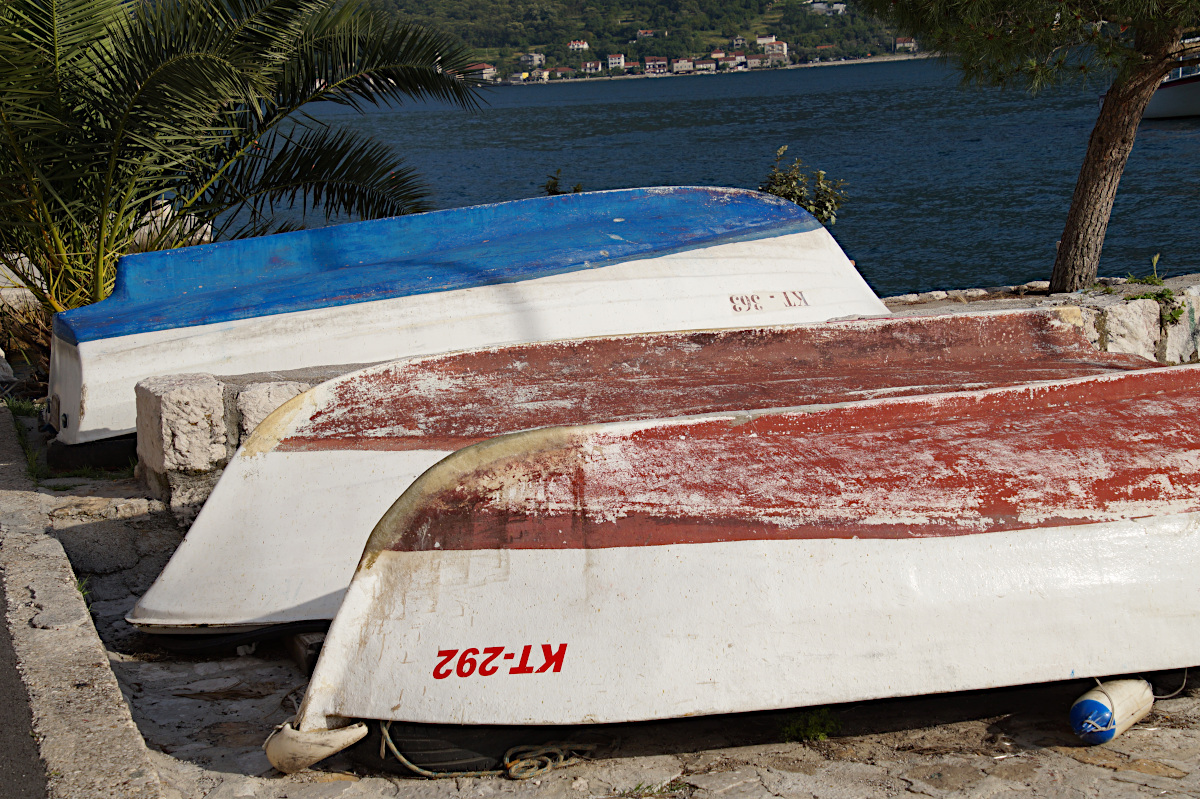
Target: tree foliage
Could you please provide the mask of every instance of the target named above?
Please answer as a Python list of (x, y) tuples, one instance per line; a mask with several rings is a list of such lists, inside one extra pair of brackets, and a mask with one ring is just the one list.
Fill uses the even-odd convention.
[[(904, 31), (921, 37), (923, 47), (952, 57), (968, 82), (979, 85), (1006, 85), (1017, 83), (1035, 91), (1067, 79), (1086, 78), (1096, 75), (1111, 79), (1113, 71), (1124, 75), (1147, 65), (1153, 40), (1168, 38), (1177, 45), (1181, 37), (1200, 28), (1200, 3), (1195, 0), (1112, 0), (1101, 2), (1061, 2), (1057, 0), (979, 0), (859, 0), (864, 5)], [(1200, 46), (1177, 48), (1179, 55), (1200, 55)]]
[[(379, 0), (383, 5), (403, 16), (438, 26), (456, 33), (473, 46), (491, 48), (507, 47), (522, 48), (535, 44), (549, 46), (581, 38), (587, 39), (597, 53), (624, 52), (630, 40), (636, 40), (637, 29), (669, 30), (668, 39), (648, 42), (663, 45), (672, 45), (671, 39), (688, 39), (694, 32), (709, 31), (720, 33), (726, 29), (740, 31), (770, 8), (771, 0)], [(652, 55), (669, 55), (654, 51)]]
[(891, 51), (894, 44), (893, 32), (872, 16), (861, 12), (853, 2), (849, 3), (846, 13), (839, 15), (826, 15), (814, 13), (808, 4), (797, 0), (785, 0), (776, 6), (781, 12), (779, 24), (769, 31), (790, 44), (790, 51), (803, 60), (818, 56), (825, 57), (861, 57), (871, 54), (875, 55)]
[(904, 32), (918, 36), (926, 49), (935, 50), (951, 58), (961, 70), (965, 83), (981, 85), (1022, 85), (1033, 91), (1065, 81), (1097, 77), (1111, 83), (1090, 140), (1062, 235), (1051, 281), (1054, 291), (1077, 290), (1094, 281), (1113, 198), (1136, 135), (1137, 124), (1159, 84), (1173, 67), (1200, 64), (1200, 41), (1187, 41), (1200, 32), (1200, 0), (1099, 0), (1095, 2), (1041, 0), (859, 0), (862, 4)]
[(111, 291), (117, 257), (130, 251), (173, 247), (210, 237), (242, 237), (285, 229), (271, 211), (284, 203), (320, 213), (380, 217), (425, 209), (423, 186), (395, 153), (352, 130), (332, 128), (305, 112), (314, 102), (327, 101), (356, 109), (428, 96), (470, 107), (475, 104), (470, 51), (445, 36), (386, 17), (358, 2), (333, 0), (7, 0), (0, 4), (0, 250), (0, 261), (52, 312), (100, 300)]

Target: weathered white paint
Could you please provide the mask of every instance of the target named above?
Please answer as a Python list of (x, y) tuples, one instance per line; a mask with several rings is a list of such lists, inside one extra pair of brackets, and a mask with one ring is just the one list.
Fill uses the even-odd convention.
[[(762, 541), (581, 550), (498, 550), (383, 552), (371, 567), (360, 569), (330, 630), (296, 725), (301, 731), (326, 729), (353, 718), (472, 724), (560, 724), (612, 722), (791, 707), (1039, 682), (1098, 674), (1161, 669), (1200, 661), (1200, 589), (1195, 579), (1200, 541), (1200, 513), (1093, 524), (941, 538)], [(433, 678), (441, 650), (503, 646), (508, 654), (533, 644), (532, 666), (542, 664), (541, 643), (556, 647), (568, 644), (559, 673), (510, 674), (510, 659), (492, 676)]]
[[(150, 376), (193, 372), (240, 374), (346, 363), (361, 363), (505, 344), (628, 333), (816, 322), (843, 316), (886, 314), (886, 310), (826, 230), (822, 229), (759, 240), (732, 243), (537, 279), (95, 340), (73, 345), (56, 338), (53, 343), (50, 394), (59, 398), (59, 440), (71, 445), (134, 431), (135, 427), (134, 385)], [(808, 306), (736, 312), (730, 297), (764, 291), (803, 291)]]
[(216, 490), (157, 580), (129, 614), (128, 621), (149, 632), (207, 632), (210, 627), (249, 627), (335, 617), (370, 530), (401, 492), (425, 470), (450, 453), (437, 451), (385, 452), (361, 451), (249, 453), (243, 448), (226, 469)]

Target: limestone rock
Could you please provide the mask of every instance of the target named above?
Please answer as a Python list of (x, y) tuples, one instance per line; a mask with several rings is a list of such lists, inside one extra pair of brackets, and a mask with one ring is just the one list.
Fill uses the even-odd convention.
[(1182, 306), (1182, 314), (1175, 322), (1166, 327), (1163, 335), (1162, 350), (1162, 360), (1170, 365), (1196, 362), (1200, 337), (1200, 288), (1191, 287), (1177, 298), (1177, 303)]
[(1128, 353), (1138, 355), (1151, 360), (1156, 360), (1157, 350), (1160, 337), (1160, 306), (1157, 301), (1150, 299), (1141, 299), (1111, 306), (1105, 314), (1105, 323), (1107, 335), (1107, 351), (1115, 353)]
[(240, 420), (240, 436), (242, 441), (273, 411), (289, 400), (310, 388), (308, 384), (291, 381), (252, 384), (241, 391), (237, 396), (236, 405)]
[(161, 474), (180, 471), (203, 472), (212, 470), (226, 459), (226, 434), (222, 384), (209, 374), (189, 374), (149, 378), (136, 385), (138, 457), (143, 468)]
[(1082, 327), (1082, 332), (1090, 345), (1099, 350), (1101, 348), (1100, 321), (1102, 313), (1093, 308), (1085, 307), (1080, 307)]

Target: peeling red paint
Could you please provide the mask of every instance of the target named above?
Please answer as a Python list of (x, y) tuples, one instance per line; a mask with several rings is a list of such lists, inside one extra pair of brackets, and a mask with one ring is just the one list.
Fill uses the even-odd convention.
[(1153, 365), (1135, 356), (1100, 353), (1053, 311), (1005, 314), (871, 320), (800, 327), (648, 335), (524, 345), (405, 361), (337, 385), (335, 398), (277, 447), (282, 450), (360, 450), (455, 449), (508, 432), (550, 426), (703, 414), (729, 409), (763, 409), (1001, 386), (1143, 368)]
[(429, 498), (405, 528), (372, 537), (372, 548), (390, 550), (573, 548), (583, 549), (765, 539), (836, 538), (898, 538), (960, 535), (1109, 521), (1200, 511), (1200, 367), (1177, 367), (1062, 382), (947, 395), (861, 402), (807, 411), (774, 412), (750, 419), (734, 415), (696, 420), (660, 420), (632, 430), (625, 426), (578, 431), (567, 444), (493, 460)]

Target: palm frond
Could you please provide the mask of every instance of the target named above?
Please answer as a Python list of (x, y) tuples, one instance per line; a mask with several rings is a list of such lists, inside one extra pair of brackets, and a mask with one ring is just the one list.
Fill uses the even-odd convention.
[(0, 211), (0, 255), (50, 311), (100, 300), (112, 287), (117, 257), (130, 251), (186, 245), (212, 234), (245, 235), (289, 228), (274, 219), (273, 209), (287, 204), (326, 217), (379, 217), (425, 210), (425, 187), (390, 149), (353, 132), (332, 130), (305, 115), (305, 105), (327, 99), (362, 110), (370, 104), (428, 98), (474, 108), (476, 80), (465, 69), (474, 59), (466, 48), (442, 34), (388, 20), (356, 0), (5, 0), (0, 3)]
[(217, 232), (224, 237), (239, 237), (279, 229), (272, 219), (271, 209), (278, 206), (297, 208), (302, 214), (318, 213), (326, 219), (339, 216), (378, 218), (428, 210), (425, 187), (393, 150), (353, 131), (324, 128), (298, 128), (288, 133), (274, 132), (260, 141), (260, 147), (241, 159), (226, 174), (225, 180), (193, 208), (203, 216), (216, 209), (238, 206), (238, 213), (227, 215)]

